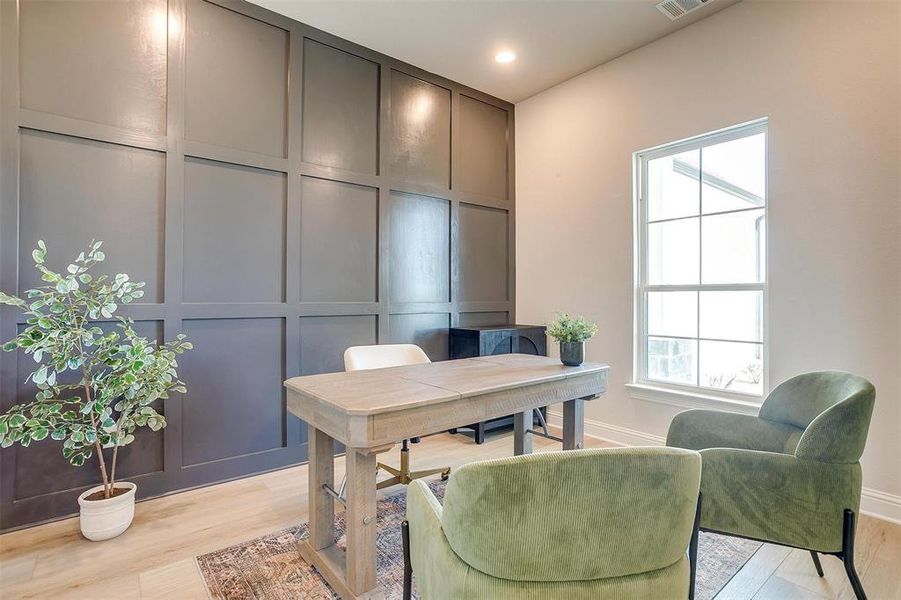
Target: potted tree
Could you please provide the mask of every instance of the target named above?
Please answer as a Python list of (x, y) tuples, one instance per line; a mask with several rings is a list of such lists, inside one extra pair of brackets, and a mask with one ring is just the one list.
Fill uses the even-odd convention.
[(93, 241), (62, 274), (45, 267), (47, 247), (42, 240), (32, 254), (36, 268), (47, 285), (25, 292), (25, 299), (0, 292), (0, 303), (19, 308), (28, 317), (24, 328), (1, 348), (5, 351), (19, 350), (32, 356), (37, 366), (28, 378), (39, 388), (33, 401), (12, 406), (5, 414), (0, 415), (0, 448), (17, 443), (24, 447), (48, 437), (62, 443), (62, 454), (73, 466), (81, 466), (96, 453), (101, 484), (88, 490), (79, 497), (81, 530), (86, 538), (97, 541), (115, 537), (126, 530), (133, 519), (136, 484), (115, 480), (118, 449), (133, 442), (137, 428), (146, 426), (155, 431), (166, 426), (165, 417), (157, 411), (157, 401), (168, 397), (169, 393), (187, 391), (177, 375), (176, 356), (192, 347), (181, 334), (172, 342), (159, 345), (135, 334), (130, 318), (114, 317), (119, 304), (126, 304), (143, 296), (143, 282), (131, 282), (127, 274), (93, 276), (90, 271), (105, 259), (100, 241)]
[(581, 317), (572, 317), (566, 313), (558, 313), (555, 319), (547, 326), (547, 334), (559, 341), (561, 362), (568, 366), (580, 366), (584, 360), (584, 343), (598, 332), (598, 325)]

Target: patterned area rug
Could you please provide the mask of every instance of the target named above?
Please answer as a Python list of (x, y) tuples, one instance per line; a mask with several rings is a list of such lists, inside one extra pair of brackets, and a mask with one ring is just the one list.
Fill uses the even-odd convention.
[[(296, 549), (297, 540), (307, 536), (307, 524), (297, 526), (197, 557), (197, 562), (212, 600), (292, 600), (298, 598), (314, 600), (331, 600), (340, 598), (312, 567), (301, 559)], [(763, 544), (757, 542), (705, 533), (700, 534), (696, 596), (697, 600), (709, 600), (717, 594)], [(386, 590), (386, 597), (391, 600), (401, 599), (403, 562), (400, 526), (405, 514), (405, 497), (402, 492), (379, 500), (377, 523), (377, 562), (378, 584)], [(336, 528), (339, 534), (338, 546), (345, 547), (343, 512), (336, 515)], [(443, 496), (444, 484), (438, 480), (429, 485), (440, 501)]]

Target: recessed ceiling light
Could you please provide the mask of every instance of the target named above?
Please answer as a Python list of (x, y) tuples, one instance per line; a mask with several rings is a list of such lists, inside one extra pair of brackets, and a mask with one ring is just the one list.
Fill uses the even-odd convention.
[(511, 62), (515, 60), (516, 56), (513, 52), (509, 51), (501, 51), (495, 55), (496, 62), (501, 63), (507, 63)]

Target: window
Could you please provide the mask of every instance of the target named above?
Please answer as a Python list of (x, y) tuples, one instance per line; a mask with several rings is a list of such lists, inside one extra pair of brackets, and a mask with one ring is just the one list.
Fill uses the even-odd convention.
[(636, 154), (637, 194), (636, 333), (635, 382), (679, 391), (696, 392), (748, 400), (764, 395), (766, 372), (765, 348), (766, 260), (766, 121), (758, 121)]

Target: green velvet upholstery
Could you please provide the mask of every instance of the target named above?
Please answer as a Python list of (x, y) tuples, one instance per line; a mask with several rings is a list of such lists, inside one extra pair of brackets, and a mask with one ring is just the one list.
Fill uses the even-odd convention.
[(413, 572), (423, 600), (459, 598), (686, 598), (689, 586), (689, 564), (686, 553), (693, 528), (700, 476), (700, 456), (695, 452), (669, 448), (617, 448), (544, 453), (475, 463), (460, 468), (450, 477), (442, 508), (424, 483), (415, 481), (406, 492)]
[(875, 389), (866, 379), (849, 373), (830, 371), (799, 375), (777, 386), (763, 403), (758, 417), (705, 410), (690, 410), (675, 416), (668, 433), (667, 446), (700, 450), (703, 466), (701, 492), (703, 497), (701, 521), (702, 528), (823, 552), (839, 552), (842, 548), (842, 526), (844, 509), (858, 511), (862, 484), (859, 460), (864, 448), (875, 398)]

